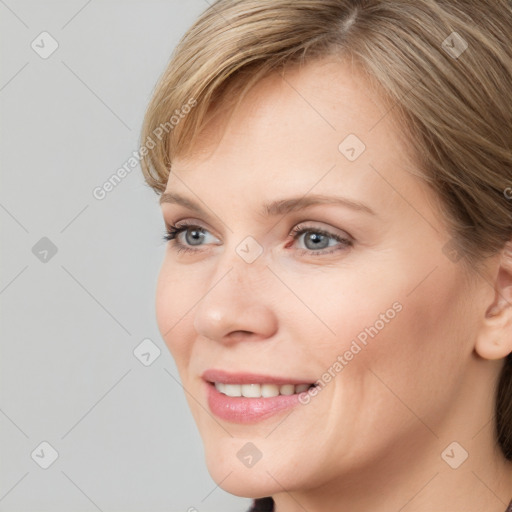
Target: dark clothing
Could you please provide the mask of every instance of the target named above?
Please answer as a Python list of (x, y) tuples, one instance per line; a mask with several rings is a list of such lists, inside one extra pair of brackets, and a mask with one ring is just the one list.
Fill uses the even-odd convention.
[[(274, 512), (274, 500), (270, 497), (268, 498), (263, 498), (254, 500), (252, 506), (247, 512)], [(512, 512), (512, 499), (507, 508), (504, 512)]]
[[(274, 502), (272, 497), (265, 498), (255, 499), (251, 507), (247, 512), (274, 512)], [(508, 512), (510, 511), (505, 511)]]

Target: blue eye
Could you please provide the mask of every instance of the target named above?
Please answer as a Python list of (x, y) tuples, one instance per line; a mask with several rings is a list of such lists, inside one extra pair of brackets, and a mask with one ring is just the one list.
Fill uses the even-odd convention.
[[(333, 233), (311, 226), (297, 225), (290, 234), (295, 241), (305, 234), (311, 235), (305, 238), (306, 244), (306, 249), (298, 249), (302, 255), (318, 255), (329, 254), (341, 250), (346, 250), (353, 245), (353, 240), (348, 236), (345, 238)], [(179, 224), (167, 226), (167, 230), (163, 237), (165, 241), (171, 242), (172, 247), (178, 252), (200, 252), (201, 249), (190, 248), (196, 245), (200, 247), (201, 243), (195, 244), (190, 240), (203, 241), (208, 231), (197, 225), (185, 223), (179, 223)], [(333, 246), (328, 244), (331, 239), (339, 243), (333, 249), (326, 251), (322, 249)], [(186, 243), (180, 242), (179, 235), (185, 232), (185, 239)], [(307, 244), (313, 245), (308, 248)], [(186, 236), (190, 234), (192, 238)], [(315, 249), (315, 245), (319, 247)], [(327, 240), (327, 245), (324, 244)]]
[(172, 241), (172, 245), (176, 250), (178, 252), (197, 252), (197, 249), (190, 249), (187, 245), (180, 242), (178, 236), (180, 234), (183, 232), (188, 232), (189, 229), (190, 228), (195, 228), (194, 230), (190, 230), (189, 232), (193, 233), (194, 238), (198, 239), (204, 239), (205, 230), (199, 226), (191, 224), (182, 223), (178, 225), (172, 225), (168, 226), (166, 232), (162, 238), (167, 241)]
[[(297, 225), (292, 231), (294, 241), (296, 240), (304, 234), (309, 234), (309, 236), (304, 237), (306, 243), (313, 242), (313, 248), (306, 246), (306, 250), (300, 250), (302, 255), (308, 254), (318, 255), (329, 254), (337, 251), (346, 249), (353, 245), (353, 240), (349, 237), (344, 238), (328, 231), (311, 226)], [(326, 247), (333, 247), (328, 245), (322, 245), (325, 241), (329, 242), (329, 240), (334, 240), (340, 244), (333, 249), (328, 251), (318, 252)], [(315, 248), (314, 245), (318, 245), (319, 249)]]

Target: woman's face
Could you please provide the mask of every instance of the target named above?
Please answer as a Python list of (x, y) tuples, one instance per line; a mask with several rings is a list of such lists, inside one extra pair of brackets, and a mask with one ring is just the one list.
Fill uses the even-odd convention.
[[(242, 496), (257, 497), (293, 489), (318, 488), (343, 477), (385, 468), (390, 474), (415, 458), (434, 460), (448, 468), (439, 455), (453, 440), (455, 424), (459, 439), (465, 439), (464, 425), (456, 422), (467, 406), (460, 403), (461, 393), (468, 381), (476, 323), (475, 307), (493, 291), (484, 289), (468, 304), (470, 285), (458, 260), (448, 251), (450, 238), (427, 186), (407, 171), (416, 166), (386, 106), (374, 95), (356, 70), (341, 62), (317, 61), (300, 69), (287, 70), (284, 80), (276, 74), (259, 83), (229, 120), (220, 142), (221, 126), (212, 122), (193, 155), (174, 161), (166, 192), (186, 199), (187, 204), (169, 200), (161, 204), (166, 225), (185, 222), (193, 226), (168, 243), (158, 282), (156, 302), (158, 327), (175, 360), (192, 414), (203, 439), (209, 473), (226, 491)], [(222, 393), (207, 381), (233, 384), (223, 391), (265, 394), (264, 398), (234, 397)], [(278, 385), (316, 383), (316, 393), (296, 395), (302, 389)], [(189, 249), (178, 252), (175, 241)], [(285, 397), (271, 397), (279, 389)], [(266, 384), (241, 387), (236, 384)]]

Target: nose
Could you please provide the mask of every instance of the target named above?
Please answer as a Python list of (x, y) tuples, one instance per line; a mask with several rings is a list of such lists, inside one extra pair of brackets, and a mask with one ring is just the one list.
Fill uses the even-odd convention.
[(231, 344), (246, 340), (261, 340), (271, 337), (277, 330), (276, 312), (273, 310), (271, 290), (269, 283), (273, 276), (271, 272), (263, 265), (249, 264), (240, 259), (239, 261), (230, 260), (230, 266), (219, 267), (205, 289), (204, 295), (195, 309), (193, 324), (196, 332), (200, 335), (223, 344)]

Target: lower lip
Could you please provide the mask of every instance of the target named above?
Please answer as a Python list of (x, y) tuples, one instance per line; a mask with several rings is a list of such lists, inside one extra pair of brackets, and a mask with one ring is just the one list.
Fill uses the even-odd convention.
[(218, 391), (212, 383), (205, 383), (207, 390), (208, 404), (211, 411), (214, 415), (224, 420), (236, 423), (255, 423), (263, 420), (281, 411), (294, 407), (300, 403), (298, 394), (288, 395), (279, 395), (274, 397), (262, 398), (230, 397)]

